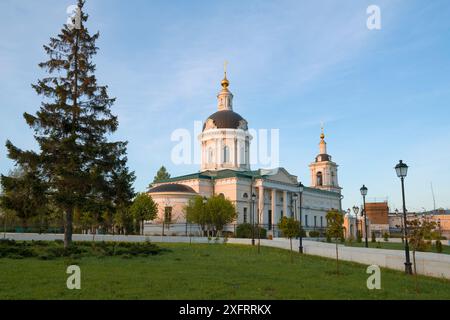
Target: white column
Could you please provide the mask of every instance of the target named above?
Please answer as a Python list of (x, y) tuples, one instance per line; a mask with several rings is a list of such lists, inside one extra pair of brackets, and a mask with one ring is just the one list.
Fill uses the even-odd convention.
[(283, 214), (287, 217), (289, 217), (287, 207), (287, 191), (283, 191)]
[(279, 219), (278, 215), (276, 211), (276, 189), (272, 189), (271, 209), (272, 213), (272, 222), (273, 226), (276, 226), (278, 223)]
[(264, 188), (261, 183), (261, 185), (259, 188), (259, 197), (258, 210), (259, 220), (260, 224), (263, 223), (264, 211)]

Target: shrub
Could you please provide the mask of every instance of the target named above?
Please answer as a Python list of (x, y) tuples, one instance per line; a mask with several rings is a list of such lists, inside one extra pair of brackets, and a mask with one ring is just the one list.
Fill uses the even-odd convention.
[(318, 231), (310, 231), (309, 233), (309, 237), (316, 238), (320, 236), (320, 232)]
[(389, 240), (389, 234), (386, 232), (384, 232), (383, 237), (385, 242), (388, 242)]
[(244, 223), (237, 226), (236, 231), (236, 237), (239, 238), (252, 238), (252, 225), (248, 223)]
[[(248, 223), (244, 223), (237, 226), (236, 231), (236, 237), (239, 238), (252, 238), (252, 225)], [(267, 233), (266, 229), (260, 227), (259, 230), (261, 239), (265, 239), (267, 237)], [(255, 226), (254, 231), (254, 235), (255, 239), (258, 238), (258, 227)]]
[(331, 237), (327, 234), (326, 238), (326, 242), (331, 243)]
[(358, 243), (362, 243), (362, 235), (360, 231), (358, 231), (357, 234), (357, 240), (356, 238), (357, 242)]
[(376, 237), (375, 232), (372, 232), (371, 238), (371, 242), (374, 243), (376, 243)]
[(437, 240), (435, 244), (436, 248), (436, 252), (441, 253), (443, 252), (443, 248), (442, 243), (440, 240)]

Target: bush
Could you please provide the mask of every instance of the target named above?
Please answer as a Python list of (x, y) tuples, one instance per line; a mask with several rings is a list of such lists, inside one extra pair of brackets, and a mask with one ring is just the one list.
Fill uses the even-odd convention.
[(143, 256), (156, 255), (164, 250), (149, 242), (141, 243), (128, 243), (100, 242), (96, 243), (92, 242), (74, 242), (69, 248), (64, 248), (62, 244), (54, 242), (28, 242), (0, 241), (0, 258), (11, 258), (16, 259), (36, 257), (42, 260), (49, 260), (64, 257), (78, 259), (84, 256), (95, 256), (99, 257), (116, 256), (128, 255), (133, 256)]
[(384, 232), (383, 237), (385, 242), (388, 242), (389, 240), (389, 234), (386, 232)]
[(440, 240), (437, 240), (435, 244), (436, 248), (436, 252), (441, 253), (443, 252), (443, 248), (442, 243)]
[(310, 231), (309, 233), (309, 237), (316, 238), (320, 236), (320, 232), (318, 231)]
[(371, 242), (374, 243), (376, 243), (376, 237), (375, 232), (372, 232), (371, 238)]
[(358, 231), (357, 234), (356, 242), (358, 243), (362, 243), (362, 235), (360, 231)]
[[(248, 239), (252, 238), (252, 225), (248, 223), (244, 223), (237, 226), (236, 231), (236, 237), (239, 238), (244, 238)], [(267, 233), (266, 229), (260, 227), (259, 230), (261, 239), (265, 239), (267, 237)], [(258, 237), (258, 227), (254, 226), (254, 236), (256, 240)]]
[(326, 242), (331, 243), (331, 237), (327, 234), (326, 238)]

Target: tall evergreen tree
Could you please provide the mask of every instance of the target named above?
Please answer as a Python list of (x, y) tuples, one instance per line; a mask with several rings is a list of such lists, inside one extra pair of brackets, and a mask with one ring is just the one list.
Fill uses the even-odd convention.
[(157, 183), (162, 181), (165, 180), (169, 179), (171, 176), (168, 172), (164, 165), (158, 171), (154, 179), (153, 183)]
[(80, 24), (76, 26), (65, 25), (58, 35), (50, 39), (50, 44), (43, 46), (49, 58), (38, 65), (47, 72), (48, 76), (40, 80), (32, 86), (43, 99), (40, 109), (34, 116), (25, 112), (24, 117), (27, 123), (34, 131), (34, 136), (39, 145), (39, 152), (21, 150), (8, 141), (6, 145), (11, 159), (22, 165), (32, 164), (36, 166), (42, 180), (47, 182), (49, 199), (65, 214), (65, 233), (64, 242), (66, 247), (72, 242), (73, 216), (75, 210), (85, 211), (98, 210), (111, 201), (113, 172), (118, 168), (126, 166), (126, 142), (109, 142), (106, 137), (116, 131), (118, 126), (118, 119), (110, 111), (115, 99), (108, 97), (107, 86), (98, 85), (92, 60), (97, 52), (96, 42), (99, 37), (99, 32), (91, 36), (86, 26), (88, 15), (83, 12), (84, 0), (78, 0)]

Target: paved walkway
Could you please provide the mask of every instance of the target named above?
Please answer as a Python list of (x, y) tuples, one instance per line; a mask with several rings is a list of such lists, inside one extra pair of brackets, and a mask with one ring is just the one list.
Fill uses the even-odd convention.
[[(343, 260), (355, 262), (367, 265), (376, 265), (387, 268), (404, 271), (404, 251), (400, 250), (395, 250), (349, 247), (339, 245), (339, 258)], [(149, 241), (157, 243), (190, 243), (208, 243), (208, 238), (191, 237), (149, 236), (97, 235), (73, 235), (73, 241), (106, 241), (129, 242), (140, 242)], [(450, 255), (424, 252), (417, 252), (416, 257), (417, 271), (419, 274), (450, 279)], [(304, 240), (303, 242), (304, 252), (306, 254), (330, 258), (335, 258), (335, 244)], [(52, 241), (57, 239), (64, 240), (63, 234), (29, 234), (7, 233), (5, 238), (21, 241), (41, 240), (46, 241)], [(261, 240), (261, 246), (273, 247), (290, 250), (289, 240), (281, 238), (276, 238), (273, 240)], [(230, 238), (228, 242), (234, 244), (251, 245), (251, 239), (238, 239)], [(298, 248), (299, 244), (299, 240), (293, 240), (293, 248)], [(0, 234), (2, 239), (5, 235)], [(211, 239), (211, 243), (216, 242)]]

